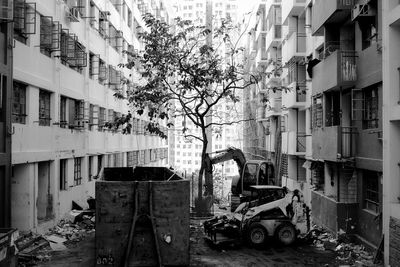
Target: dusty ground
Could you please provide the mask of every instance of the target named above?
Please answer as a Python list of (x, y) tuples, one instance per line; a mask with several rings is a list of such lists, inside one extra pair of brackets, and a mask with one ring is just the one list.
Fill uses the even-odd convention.
[[(205, 239), (201, 227), (192, 227), (191, 236), (191, 247), (190, 251), (191, 259), (191, 266), (203, 266), (210, 267), (217, 266), (236, 267), (240, 266), (249, 267), (254, 267), (258, 266), (263, 267), (270, 267), (315, 266), (337, 266), (340, 264), (335, 260), (336, 254), (331, 251), (321, 251), (307, 244), (298, 244), (288, 247), (277, 245), (275, 241), (271, 240), (269, 245), (258, 249), (250, 248), (244, 245), (236, 248), (231, 247), (227, 248), (210, 246)], [(192, 221), (192, 225), (200, 225), (200, 221)]]
[[(262, 267), (307, 266), (339, 266), (339, 263), (335, 260), (336, 254), (331, 251), (321, 251), (307, 244), (299, 244), (289, 247), (285, 247), (274, 245), (268, 245), (260, 249), (256, 249), (243, 246), (232, 248), (217, 248), (209, 246), (204, 237), (203, 231), (199, 220), (192, 220), (190, 248), (190, 266), (201, 267), (225, 266), (228, 267), (254, 267), (258, 266)], [(73, 267), (73, 266), (80, 267), (95, 266), (95, 233), (91, 233), (86, 239), (78, 243), (68, 246), (68, 250), (56, 252), (52, 252), (50, 261), (40, 263), (36, 266)]]

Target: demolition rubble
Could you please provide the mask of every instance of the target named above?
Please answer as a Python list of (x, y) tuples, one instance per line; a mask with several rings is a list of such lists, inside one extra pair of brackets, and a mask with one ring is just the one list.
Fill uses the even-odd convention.
[(62, 220), (54, 227), (50, 229), (47, 233), (42, 235), (31, 232), (20, 232), (20, 237), (15, 242), (16, 250), (17, 248), (18, 262), (19, 266), (31, 266), (43, 262), (51, 260), (53, 250), (54, 251), (62, 251), (78, 245), (78, 243), (95, 231), (95, 223), (94, 210), (72, 210), (67, 218)]

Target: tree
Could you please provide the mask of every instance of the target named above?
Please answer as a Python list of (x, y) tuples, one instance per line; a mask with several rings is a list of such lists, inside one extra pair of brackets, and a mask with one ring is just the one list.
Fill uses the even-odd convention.
[[(133, 88), (127, 92), (127, 100), (136, 111), (140, 115), (146, 112), (150, 120), (148, 130), (165, 137), (165, 133), (159, 130), (160, 126), (159, 121), (166, 120), (169, 127), (173, 125), (173, 119), (180, 116), (194, 124), (200, 130), (198, 134), (188, 132), (187, 125), (183, 125), (182, 131), (185, 137), (198, 140), (202, 143), (201, 164), (198, 177), (203, 177), (206, 161), (206, 150), (208, 142), (207, 130), (239, 122), (243, 120), (232, 120), (231, 116), (224, 116), (215, 109), (217, 105), (223, 102), (232, 104), (231, 108), (240, 101), (240, 93), (244, 89), (260, 80), (256, 74), (245, 75), (241, 61), (244, 51), (237, 40), (232, 40), (231, 35), (233, 31), (242, 36), (228, 20), (220, 20), (219, 25), (212, 31), (202, 26), (197, 26), (188, 20), (175, 19), (175, 23), (171, 26), (155, 18), (150, 13), (143, 16), (147, 31), (140, 32), (139, 37), (143, 42), (144, 49), (135, 53), (126, 51), (130, 59), (126, 67), (131, 68), (135, 66), (139, 71), (142, 77)], [(199, 179), (198, 200), (202, 200), (203, 181)], [(206, 194), (212, 194), (212, 181), (206, 181)], [(208, 116), (221, 117), (221, 119), (210, 122), (207, 120)], [(213, 45), (208, 45), (206, 39), (210, 34), (213, 39)]]

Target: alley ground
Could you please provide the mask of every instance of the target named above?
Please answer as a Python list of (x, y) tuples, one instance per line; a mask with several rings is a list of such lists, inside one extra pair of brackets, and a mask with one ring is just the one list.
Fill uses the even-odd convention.
[[(246, 246), (242, 246), (234, 248), (218, 248), (210, 246), (204, 238), (201, 220), (196, 220), (192, 219), (191, 224), (190, 247), (190, 266), (199, 267), (212, 267), (216, 266), (239, 267), (243, 266), (248, 267), (253, 267), (260, 266), (264, 267), (303, 266), (338, 266), (346, 264), (354, 264), (354, 258), (351, 262), (338, 260), (337, 252), (329, 250), (321, 250), (309, 243), (302, 242), (289, 247), (278, 246), (275, 244), (271, 244), (259, 249), (250, 248)], [(44, 253), (43, 261), (36, 262), (37, 266), (69, 267), (70, 266), (95, 266), (95, 232), (91, 232), (81, 241), (77, 243), (72, 243), (67, 245), (68, 249), (61, 251), (55, 251)], [(32, 266), (32, 262), (21, 266)]]

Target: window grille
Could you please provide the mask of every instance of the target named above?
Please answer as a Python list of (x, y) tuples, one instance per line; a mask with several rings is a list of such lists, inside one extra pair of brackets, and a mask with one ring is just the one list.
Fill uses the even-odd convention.
[(140, 150), (139, 163), (141, 165), (145, 164), (145, 150)]
[(100, 74), (100, 55), (91, 53), (89, 55), (89, 77), (93, 79), (95, 75), (96, 76), (99, 76)]
[(67, 108), (66, 110), (67, 104), (67, 98), (63, 96), (61, 96), (60, 99), (60, 119), (59, 124), (61, 128), (66, 128), (68, 123), (67, 118)]
[(108, 69), (106, 64), (103, 60), (99, 59), (99, 77), (98, 77), (100, 81), (103, 81), (107, 79), (108, 77)]
[(372, 88), (366, 89), (364, 91), (364, 98), (365, 108), (363, 116), (363, 128), (366, 129), (372, 129), (377, 128), (379, 127), (378, 122), (379, 124), (379, 116), (378, 112), (379, 112), (378, 92), (378, 88), (374, 87), (376, 88)]
[(15, 123), (25, 124), (26, 122), (26, 85), (23, 84), (15, 81), (13, 83), (13, 92), (12, 113), (12, 122)]
[(36, 33), (36, 3), (28, 3), (24, 0), (15, 0), (13, 9), (14, 33), (23, 37), (27, 39), (27, 35)]
[(319, 128), (323, 126), (323, 111), (322, 100), (322, 96), (316, 96), (314, 97), (313, 98), (312, 111), (313, 115), (312, 120), (312, 126), (315, 130), (315, 128)]
[(100, 11), (99, 16), (99, 33), (103, 38), (107, 38), (108, 36), (108, 23), (109, 25), (108, 19), (108, 15), (110, 15), (110, 12), (106, 11)]
[(371, 171), (365, 171), (367, 170), (363, 171), (364, 191), (364, 207), (369, 210), (374, 211), (372, 212), (379, 213), (380, 211), (380, 206), (379, 185), (379, 176), (377, 172)]
[(76, 34), (72, 34), (68, 32), (69, 31), (64, 29), (62, 32), (61, 37), (61, 54), (60, 56), (63, 64), (67, 64), (72, 67), (86, 67), (87, 65), (87, 54), (83, 45), (78, 42)]
[(0, 6), (0, 19), (3, 20), (9, 20), (7, 21), (13, 20), (13, 0), (3, 0), (5, 1), (1, 1)]
[(99, 110), (98, 126), (98, 130), (101, 131), (102, 131), (105, 123), (106, 118), (105, 109), (105, 108), (100, 107)]
[(74, 158), (74, 186), (81, 185), (82, 183), (81, 167), (82, 159), (81, 157), (77, 158)]
[(43, 90), (40, 90), (39, 95), (39, 125), (42, 126), (50, 126), (50, 119), (51, 121), (50, 114), (50, 97), (51, 93)]
[(117, 71), (113, 66), (109, 65), (109, 85), (120, 85), (121, 83), (121, 79), (122, 73), (121, 71)]

